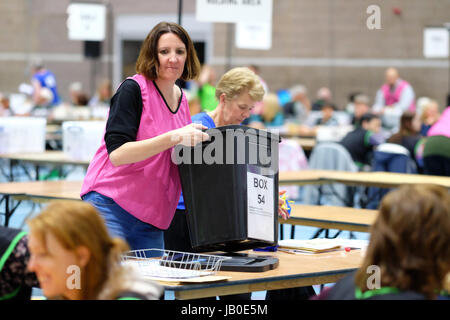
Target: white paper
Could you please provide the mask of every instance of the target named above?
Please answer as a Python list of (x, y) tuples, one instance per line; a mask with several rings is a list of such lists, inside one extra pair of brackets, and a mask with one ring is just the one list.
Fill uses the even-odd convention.
[(273, 178), (267, 177), (249, 172), (247, 172), (247, 195), (248, 203), (247, 207), (248, 219), (248, 237), (255, 239), (273, 242), (274, 240), (274, 198), (274, 187)]
[(447, 58), (449, 55), (449, 31), (445, 28), (426, 28), (424, 30), (423, 53), (425, 58)]
[(67, 11), (68, 15), (67, 23), (68, 31), (68, 39), (73, 40), (102, 41), (105, 39), (106, 19), (106, 8), (104, 4), (82, 3), (71, 3), (68, 7)]
[(272, 28), (271, 23), (259, 22), (240, 22), (236, 24), (236, 29), (235, 44), (237, 48), (245, 49), (268, 50), (271, 48), (272, 41)]

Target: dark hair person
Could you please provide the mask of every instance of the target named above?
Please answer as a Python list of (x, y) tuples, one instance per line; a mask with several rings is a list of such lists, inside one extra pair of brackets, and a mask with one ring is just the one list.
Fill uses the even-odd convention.
[[(382, 201), (377, 218), (370, 230), (371, 238), (362, 264), (355, 274), (348, 276), (341, 280), (333, 287), (318, 297), (328, 299), (435, 299), (444, 291), (449, 289), (450, 257), (450, 196), (446, 188), (434, 185), (405, 185), (385, 195)], [(373, 273), (368, 271), (375, 266), (379, 271), (379, 288), (372, 288)]]
[(100, 211), (110, 232), (126, 240), (132, 249), (164, 248), (163, 230), (168, 228), (173, 217), (181, 192), (181, 185), (177, 167), (171, 160), (171, 153), (174, 146), (180, 143), (192, 146), (210, 137), (201, 131), (205, 126), (192, 123), (187, 99), (181, 88), (175, 83), (179, 79), (189, 80), (199, 75), (200, 65), (190, 37), (182, 27), (174, 23), (161, 22), (152, 29), (143, 43), (136, 65), (137, 74), (126, 79), (120, 86), (111, 100), (111, 105), (104, 138), (88, 169), (81, 192), (82, 199), (91, 203)]

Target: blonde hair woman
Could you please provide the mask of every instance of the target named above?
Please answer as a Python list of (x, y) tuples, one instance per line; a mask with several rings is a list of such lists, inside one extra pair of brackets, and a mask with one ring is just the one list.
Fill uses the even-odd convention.
[[(194, 123), (200, 123), (208, 128), (214, 128), (229, 125), (237, 125), (241, 124), (243, 120), (250, 116), (250, 112), (256, 102), (261, 101), (264, 95), (264, 89), (257, 75), (248, 68), (242, 67), (238, 67), (230, 70), (223, 75), (219, 80), (216, 87), (216, 96), (219, 103), (214, 111), (198, 113), (191, 118)], [(170, 226), (164, 233), (165, 248), (170, 250), (185, 251), (192, 251), (186, 219), (186, 210), (184, 202), (183, 193), (180, 198), (174, 217)]]
[(260, 115), (251, 115), (249, 122), (250, 122), (249, 126), (254, 128), (263, 129), (267, 127), (282, 126), (284, 121), (284, 119), (278, 97), (275, 93), (267, 93), (264, 97), (262, 103), (262, 111)]
[(30, 231), (28, 244), (31, 255), (28, 266), (29, 270), (35, 272), (45, 296), (51, 298), (76, 300), (115, 299), (158, 299), (162, 293), (162, 289), (159, 285), (139, 276), (136, 272), (121, 265), (121, 254), (128, 250), (128, 246), (122, 239), (110, 237), (103, 221), (95, 208), (86, 202), (62, 201), (57, 201), (52, 203), (37, 216), (28, 221)]

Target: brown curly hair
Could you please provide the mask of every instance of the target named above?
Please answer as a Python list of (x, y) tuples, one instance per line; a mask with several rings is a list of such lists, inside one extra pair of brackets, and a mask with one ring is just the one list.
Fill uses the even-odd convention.
[(185, 29), (176, 23), (164, 22), (160, 22), (153, 28), (147, 36), (142, 45), (140, 51), (136, 64), (136, 72), (143, 75), (150, 80), (154, 80), (158, 78), (158, 70), (159, 64), (157, 51), (158, 41), (163, 34), (170, 33), (177, 35), (184, 44), (186, 48), (187, 57), (181, 79), (186, 80), (191, 80), (197, 78), (200, 72), (200, 64), (192, 41)]
[(363, 292), (367, 290), (367, 281), (369, 276), (366, 271), (370, 265), (380, 266), (381, 286), (394, 287), (402, 291), (413, 291), (421, 293), (431, 300), (445, 287), (445, 280), (450, 271), (450, 195), (445, 188), (434, 185), (405, 185), (386, 195), (381, 202), (377, 219), (371, 227), (371, 238), (362, 267), (357, 272), (355, 276), (355, 283)]

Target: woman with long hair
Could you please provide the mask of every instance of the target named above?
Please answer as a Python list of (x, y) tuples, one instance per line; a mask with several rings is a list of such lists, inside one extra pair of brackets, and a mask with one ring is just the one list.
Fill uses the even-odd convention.
[(377, 218), (370, 230), (371, 238), (362, 264), (355, 274), (350, 275), (340, 280), (336, 285), (320, 294), (319, 299), (381, 299), (385, 300), (396, 299), (435, 299), (449, 291), (450, 280), (450, 195), (445, 188), (434, 185), (405, 185), (386, 195), (382, 200)]
[(128, 246), (121, 238), (111, 238), (101, 217), (93, 206), (86, 202), (64, 201), (55, 201), (47, 206), (40, 214), (27, 222), (30, 229), (28, 245), (31, 255), (28, 265), (28, 269), (36, 274), (44, 294), (47, 298), (76, 300), (117, 299), (158, 299), (162, 293), (162, 288), (155, 283), (142, 277), (134, 270), (121, 264), (121, 255), (128, 250)]

